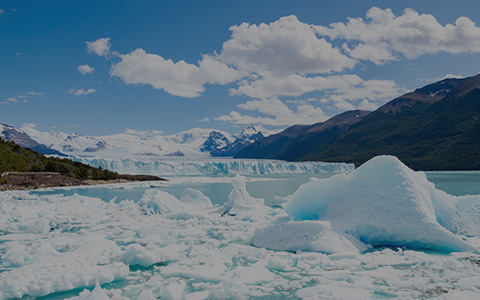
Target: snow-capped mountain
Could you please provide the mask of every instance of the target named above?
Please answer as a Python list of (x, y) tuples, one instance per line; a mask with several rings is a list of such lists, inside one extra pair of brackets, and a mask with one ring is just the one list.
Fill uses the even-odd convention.
[(213, 156), (233, 156), (239, 152), (242, 149), (258, 140), (273, 134), (272, 132), (267, 130), (261, 126), (248, 125), (241, 133), (233, 138), (228, 137), (217, 131), (212, 131), (210, 134), (208, 139), (206, 140), (201, 148), (202, 151), (209, 152)]
[(260, 126), (249, 125), (240, 134), (233, 136), (226, 132), (212, 129), (195, 128), (170, 135), (166, 135), (142, 133), (131, 130), (118, 134), (99, 136), (86, 136), (75, 133), (69, 134), (57, 131), (51, 131), (43, 132), (31, 127), (26, 127), (19, 130), (33, 141), (46, 145), (45, 147), (73, 156), (127, 157), (136, 156), (157, 156), (161, 157), (168, 156), (204, 157), (217, 156), (233, 156), (241, 149), (255, 141), (272, 133)]
[(27, 134), (22, 130), (16, 128), (10, 125), (0, 123), (0, 138), (5, 140), (12, 141), (19, 145), (23, 147), (29, 148), (39, 153), (44, 154), (50, 154), (63, 155), (63, 154), (43, 144), (38, 143), (37, 141), (33, 139)]

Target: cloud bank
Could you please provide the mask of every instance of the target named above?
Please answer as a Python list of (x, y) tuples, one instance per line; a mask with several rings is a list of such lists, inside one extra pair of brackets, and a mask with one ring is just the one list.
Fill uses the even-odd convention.
[[(364, 60), (379, 65), (396, 60), (412, 60), (424, 55), (442, 52), (455, 54), (480, 52), (480, 29), (469, 18), (459, 17), (454, 24), (441, 25), (433, 15), (419, 13), (411, 9), (405, 9), (401, 15), (395, 16), (391, 10), (372, 7), (366, 14), (365, 18), (350, 18), (344, 23), (333, 23), (326, 26), (308, 24), (300, 21), (296, 16), (287, 16), (270, 23), (252, 24), (244, 23), (230, 27), (231, 35), (223, 44), (219, 53), (204, 54), (199, 62), (174, 61), (157, 54), (149, 53), (140, 48), (126, 54), (111, 52), (110, 38), (102, 38), (86, 44), (89, 53), (112, 59), (111, 76), (121, 79), (125, 84), (148, 85), (172, 95), (189, 98), (199, 97), (205, 90), (207, 84), (228, 86), (229, 95), (233, 97), (248, 97), (247, 102), (237, 105), (238, 110), (244, 110), (243, 114), (236, 110), (222, 116), (204, 119), (243, 124), (254, 123), (281, 126), (297, 123), (308, 124), (327, 119), (326, 108), (342, 111), (353, 109), (373, 109), (406, 91), (391, 80), (365, 80), (352, 72)], [(301, 97), (315, 93), (318, 101), (301, 101)]]
[(333, 23), (328, 26), (316, 26), (315, 29), (318, 34), (333, 39), (344, 39), (347, 43), (357, 42), (353, 44), (345, 44), (344, 49), (353, 58), (372, 61), (377, 64), (384, 63), (388, 61), (401, 59), (401, 55), (408, 59), (414, 59), (423, 55), (444, 52), (452, 54), (469, 53), (480, 53), (480, 29), (468, 17), (459, 17), (454, 24), (449, 24), (442, 26), (432, 14), (420, 14), (412, 9), (405, 9), (402, 15), (396, 17), (390, 9), (382, 9), (374, 7), (367, 12), (365, 19), (359, 18), (349, 18), (347, 23)]

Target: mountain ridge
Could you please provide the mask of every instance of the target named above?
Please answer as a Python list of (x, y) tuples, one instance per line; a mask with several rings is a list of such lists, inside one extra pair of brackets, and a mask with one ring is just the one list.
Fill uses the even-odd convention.
[(43, 154), (51, 154), (61, 156), (93, 156), (116, 157), (144, 156), (153, 157), (166, 157), (177, 156), (200, 157), (233, 156), (241, 149), (259, 139), (267, 136), (273, 133), (260, 126), (252, 125), (246, 126), (241, 133), (233, 136), (226, 132), (214, 129), (194, 128), (174, 134), (164, 136), (157, 132), (152, 133), (137, 132), (132, 130), (122, 133), (103, 136), (87, 136), (75, 133), (70, 134), (59, 131), (51, 131), (43, 132), (31, 127), (27, 127), (19, 129), (9, 125), (0, 125), (0, 136)]
[[(236, 157), (240, 158), (248, 153), (248, 158), (275, 158), (296, 161), (316, 161), (353, 163), (357, 166), (378, 155), (395, 155), (411, 168), (418, 170), (480, 170), (480, 75), (459, 79), (446, 79), (422, 87), (393, 99), (343, 130), (322, 139), (315, 140), (305, 127), (292, 126), (279, 134), (259, 141), (240, 151)], [(273, 153), (268, 142), (276, 138), (280, 141), (283, 136), (282, 150)]]
[(368, 111), (354, 110), (342, 113), (331, 118), (324, 122), (316, 123), (312, 125), (295, 125), (288, 128), (281, 132), (255, 142), (241, 150), (237, 154), (234, 158), (266, 158), (271, 159), (294, 160), (302, 155), (301, 153), (309, 151), (314, 146), (324, 143), (334, 136), (345, 130), (363, 118), (371, 112)]

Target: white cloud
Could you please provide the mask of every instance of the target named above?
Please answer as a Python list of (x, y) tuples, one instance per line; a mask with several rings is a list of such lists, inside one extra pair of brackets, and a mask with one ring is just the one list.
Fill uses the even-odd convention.
[(287, 16), (269, 24), (251, 25), (247, 23), (230, 27), (232, 34), (230, 39), (223, 44), (222, 50), (219, 56), (220, 60), (239, 69), (252, 73), (262, 74), (266, 71), (278, 75), (318, 73), (329, 73), (333, 71), (342, 71), (354, 67), (355, 61), (343, 54), (324, 39), (317, 36), (313, 27), (298, 20), (296, 16)]
[(454, 54), (480, 52), (480, 29), (468, 17), (459, 17), (454, 24), (449, 24), (442, 26), (432, 14), (420, 14), (412, 9), (405, 9), (402, 15), (396, 17), (391, 10), (373, 7), (367, 12), (365, 20), (361, 18), (349, 18), (346, 23), (332, 23), (328, 27), (320, 26), (315, 27), (318, 34), (335, 39), (343, 39), (350, 42), (355, 41), (352, 45), (344, 45), (344, 49), (354, 58), (368, 60), (378, 64), (397, 59), (396, 55), (400, 54), (409, 59), (413, 59), (426, 54), (432, 54), (443, 52)]
[(93, 73), (95, 69), (92, 67), (91, 67), (87, 64), (83, 65), (78, 66), (78, 71), (82, 74), (84, 75), (88, 74)]
[(97, 92), (97, 90), (93, 89), (70, 89), (68, 93), (75, 96), (86, 95)]
[(307, 77), (295, 74), (284, 77), (265, 76), (261, 79), (249, 82), (245, 81), (236, 89), (230, 89), (231, 95), (245, 95), (254, 98), (260, 99), (273, 97), (277, 95), (292, 96), (298, 96), (315, 91), (322, 91), (327, 93), (327, 95), (336, 95), (346, 100), (356, 100), (366, 98), (375, 101), (388, 100), (402, 92), (403, 90), (396, 86), (395, 82), (388, 80), (369, 80), (365, 81), (356, 75), (334, 75), (323, 77), (321, 76)]
[(5, 11), (2, 9), (0, 9), (0, 16), (4, 15)]
[(125, 131), (126, 134), (140, 136), (144, 136), (142, 137), (148, 136), (152, 136), (159, 135), (163, 134), (163, 131), (153, 130), (149, 131), (130, 129), (131, 128), (126, 128)]
[(245, 115), (235, 111), (230, 112), (230, 114), (221, 116), (213, 119), (219, 121), (230, 122), (236, 124), (259, 124), (277, 126), (282, 126), (296, 124), (310, 124), (323, 121), (327, 119), (327, 117), (321, 108), (306, 104), (299, 105), (294, 109), (289, 108), (286, 104), (276, 98), (257, 100), (248, 101), (247, 103), (238, 105), (238, 108), (259, 113), (268, 116), (259, 116)]
[[(191, 64), (182, 60), (174, 62), (159, 55), (147, 53), (142, 49), (137, 49), (127, 54), (119, 55), (121, 61), (113, 65), (109, 75), (121, 78), (125, 84), (133, 84), (150, 85), (157, 89), (162, 89), (173, 95), (185, 97), (198, 97), (205, 89), (205, 84), (216, 84), (225, 85), (246, 78), (244, 85), (266, 76), (283, 77), (293, 74), (328, 73), (335, 71), (342, 71), (355, 66), (355, 60), (347, 57), (325, 40), (317, 36), (312, 26), (301, 22), (294, 16), (288, 16), (269, 24), (251, 25), (247, 23), (231, 27), (232, 37), (224, 43), (220, 54), (206, 55), (196, 64)], [(110, 49), (110, 39), (100, 39), (94, 42), (87, 42), (90, 51), (99, 55), (105, 55), (103, 49)], [(271, 96), (284, 95), (280, 92)], [(239, 91), (232, 94), (243, 94)]]
[(204, 85), (207, 83), (218, 84), (227, 84), (241, 77), (239, 72), (228, 66), (220, 62), (211, 56), (205, 55), (198, 65), (190, 64), (182, 60), (175, 63), (169, 59), (165, 59), (159, 55), (146, 53), (143, 49), (137, 49), (129, 54), (119, 55), (121, 61), (113, 66), (109, 75), (118, 77), (123, 80), (126, 84), (133, 84), (150, 85), (156, 89), (163, 89), (168, 93), (173, 95), (185, 97), (198, 97), (205, 89)]
[(43, 94), (43, 92), (39, 92), (32, 91), (25, 93), (26, 95), (35, 96), (42, 96)]
[(29, 91), (31, 92), (26, 92), (15, 95), (17, 96), (12, 96), (5, 99), (5, 101), (0, 102), (0, 104), (5, 104), (20, 103), (24, 103), (28, 102), (30, 98), (34, 97), (38, 97), (43, 96), (43, 93), (41, 92)]
[(35, 128), (37, 124), (33, 123), (25, 123), (21, 125), (21, 129), (28, 128)]
[(91, 54), (95, 54), (99, 56), (103, 56), (107, 57), (110, 53), (110, 49), (111, 45), (110, 42), (111, 38), (100, 38), (95, 41), (91, 42), (86, 41), (87, 47), (87, 52)]
[[(174, 61), (139, 48), (127, 54), (120, 54), (110, 51), (110, 38), (105, 38), (92, 42), (87, 42), (88, 52), (114, 59), (109, 75), (119, 78), (126, 84), (149, 85), (156, 89), (161, 89), (172, 95), (191, 98), (200, 96), (205, 90), (207, 84), (229, 85), (229, 95), (234, 96), (246, 96), (253, 99), (237, 106), (237, 110), (216, 118), (205, 118), (201, 121), (217, 120), (239, 124), (258, 123), (268, 125), (282, 126), (297, 123), (307, 124), (321, 121), (327, 118), (326, 112), (360, 109), (372, 110), (407, 91), (391, 80), (365, 80), (349, 71), (361, 60), (369, 60), (377, 64), (403, 59), (413, 59), (422, 55), (443, 52), (455, 54), (461, 53), (480, 52), (480, 29), (467, 17), (458, 18), (454, 24), (440, 25), (434, 16), (407, 9), (399, 16), (395, 16), (390, 9), (372, 8), (367, 12), (366, 18), (350, 18), (344, 23), (333, 23), (328, 26), (311, 25), (299, 21), (296, 16), (287, 16), (270, 23), (253, 24), (245, 23), (230, 27), (231, 35), (223, 44), (219, 53), (204, 54), (199, 62)], [(300, 96), (311, 97), (305, 101), (298, 100)], [(337, 45), (344, 44), (340, 47), (334, 47), (333, 42)]]
[[(353, 109), (373, 110), (388, 101), (402, 94), (405, 90), (397, 86), (394, 81), (384, 80), (362, 80), (358, 75), (333, 75), (325, 77), (306, 77), (298, 75), (291, 75), (284, 78), (274, 78), (266, 77), (244, 85), (234, 91), (255, 98), (262, 98), (262, 100), (253, 100), (236, 106), (240, 109), (250, 111), (250, 114), (243, 114), (237, 111), (233, 111), (225, 115), (213, 119), (236, 124), (247, 124), (252, 123), (277, 126), (297, 124), (310, 124), (323, 121), (328, 117), (318, 105), (340, 112)], [(324, 96), (319, 99), (308, 98), (307, 100), (280, 100), (274, 96), (276, 91), (284, 95), (297, 96), (314, 91), (322, 91)]]

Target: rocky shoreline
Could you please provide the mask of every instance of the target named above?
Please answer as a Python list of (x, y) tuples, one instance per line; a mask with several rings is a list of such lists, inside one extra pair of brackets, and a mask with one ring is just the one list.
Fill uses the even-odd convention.
[(10, 174), (5, 176), (0, 179), (0, 191), (17, 190), (26, 190), (53, 187), (65, 187), (72, 186), (91, 185), (134, 182), (143, 181), (168, 181), (166, 179), (150, 175), (135, 175), (121, 174), (119, 179), (107, 180), (82, 180), (57, 174), (27, 173), (25, 174)]

